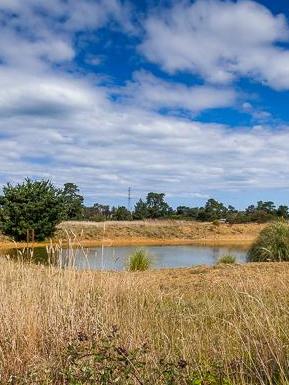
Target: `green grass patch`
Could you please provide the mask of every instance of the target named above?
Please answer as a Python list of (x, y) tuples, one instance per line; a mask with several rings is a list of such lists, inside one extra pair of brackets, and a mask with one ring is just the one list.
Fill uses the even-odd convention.
[(146, 250), (142, 249), (137, 249), (133, 254), (129, 256), (128, 269), (130, 271), (144, 271), (149, 269), (151, 265), (151, 261)]
[(236, 257), (232, 255), (226, 255), (219, 257), (217, 261), (217, 264), (235, 264), (236, 262)]
[(248, 260), (251, 262), (281, 261), (289, 261), (289, 225), (284, 222), (277, 222), (268, 226), (264, 229), (261, 232), (255, 243), (252, 245), (248, 253)]

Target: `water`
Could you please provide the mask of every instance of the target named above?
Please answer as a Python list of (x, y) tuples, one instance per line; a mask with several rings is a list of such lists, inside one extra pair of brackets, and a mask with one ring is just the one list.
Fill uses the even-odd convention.
[[(215, 264), (219, 257), (230, 254), (236, 257), (237, 262), (242, 263), (246, 262), (246, 258), (247, 250), (238, 246), (230, 247), (216, 247), (204, 246), (188, 245), (186, 246), (151, 246), (143, 247), (148, 253), (151, 259), (152, 264), (152, 268), (158, 269), (167, 268), (189, 267), (202, 264), (211, 265)], [(105, 247), (103, 253), (102, 259), (102, 249), (98, 247), (84, 249), (85, 255), (82, 250), (75, 250), (75, 267), (80, 270), (86, 269), (99, 270), (115, 270), (120, 271), (126, 269), (128, 258), (136, 249), (135, 245), (127, 247)], [(34, 252), (34, 260), (38, 263), (44, 263), (47, 261), (45, 248), (36, 248)], [(10, 251), (3, 254), (15, 255), (15, 251)]]

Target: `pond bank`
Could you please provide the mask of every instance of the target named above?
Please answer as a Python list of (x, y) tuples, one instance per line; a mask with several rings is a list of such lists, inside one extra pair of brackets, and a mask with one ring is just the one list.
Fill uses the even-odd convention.
[[(248, 247), (256, 238), (265, 225), (256, 223), (244, 224), (223, 224), (215, 225), (211, 223), (206, 223), (182, 221), (145, 221), (123, 222), (83, 222), (72, 221), (60, 223), (53, 242), (70, 239), (74, 245), (80, 245), (84, 247), (111, 246), (129, 246), (133, 245), (137, 246), (156, 245), (189, 245), (212, 246), (232, 246), (236, 245), (241, 246)], [(26, 247), (28, 243), (15, 243), (10, 241), (6, 238), (0, 239), (0, 248), (5, 248)], [(34, 244), (33, 246), (44, 246), (49, 244), (49, 242), (43, 242)]]

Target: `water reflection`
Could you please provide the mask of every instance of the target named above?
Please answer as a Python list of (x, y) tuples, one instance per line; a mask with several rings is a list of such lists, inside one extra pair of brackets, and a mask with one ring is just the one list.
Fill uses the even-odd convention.
[[(83, 249), (77, 249), (71, 250), (63, 249), (61, 256), (60, 261), (48, 256), (46, 248), (42, 247), (34, 248), (33, 255), (23, 253), (22, 259), (27, 260), (31, 260), (36, 263), (45, 264), (52, 263), (56, 265), (72, 265), (81, 270), (85, 269), (118, 270), (122, 270), (126, 269), (128, 257), (137, 249), (133, 245), (126, 247), (109, 247), (103, 248), (99, 247)], [(230, 254), (236, 257), (237, 262), (242, 263), (246, 262), (246, 258), (247, 250), (238, 246), (234, 247), (215, 247), (204, 246), (189, 245), (185, 246), (151, 246), (145, 247), (151, 259), (153, 268), (165, 268), (188, 267), (204, 264), (210, 265), (215, 264), (219, 257)], [(14, 249), (9, 250), (4, 250), (0, 251), (1, 255), (7, 255), (11, 258), (20, 258), (19, 252)]]

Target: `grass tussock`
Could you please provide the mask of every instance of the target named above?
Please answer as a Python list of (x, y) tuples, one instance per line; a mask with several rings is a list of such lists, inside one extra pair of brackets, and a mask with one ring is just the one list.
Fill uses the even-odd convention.
[(37, 266), (0, 259), (0, 384), (90, 385), (94, 384), (149, 385), (286, 385), (289, 380), (289, 314), (287, 310), (289, 306), (289, 264), (267, 264), (209, 268), (144, 272), (139, 274), (99, 272), (85, 272)]
[(248, 256), (249, 261), (255, 262), (276, 261), (289, 261), (289, 224), (280, 221), (272, 224), (267, 227), (261, 231), (260, 235), (251, 247), (249, 251)]
[(137, 271), (145, 271), (149, 269), (151, 264), (151, 261), (145, 249), (137, 249), (133, 254), (129, 256), (128, 266), (128, 270), (132, 272)]
[(235, 264), (236, 262), (236, 257), (232, 255), (226, 255), (219, 257), (217, 261), (217, 264)]

